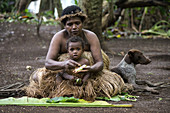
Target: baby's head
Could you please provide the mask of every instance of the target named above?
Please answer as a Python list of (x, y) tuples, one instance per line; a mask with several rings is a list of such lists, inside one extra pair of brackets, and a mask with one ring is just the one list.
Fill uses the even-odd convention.
[(85, 43), (84, 42), (81, 37), (77, 36), (73, 36), (67, 40), (67, 45), (66, 45), (68, 53), (69, 53), (71, 59), (76, 60), (80, 58), (84, 50)]

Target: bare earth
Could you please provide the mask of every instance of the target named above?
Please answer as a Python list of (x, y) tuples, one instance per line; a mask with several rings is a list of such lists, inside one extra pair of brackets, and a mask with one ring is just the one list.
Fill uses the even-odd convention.
[[(24, 81), (28, 80), (31, 73), (36, 69), (44, 66), (45, 57), (47, 52), (50, 41), (52, 37), (55, 33), (57, 28), (54, 26), (42, 26), (40, 30), (41, 38), (36, 37), (36, 26), (34, 25), (23, 24), (9, 23), (0, 23), (0, 82), (0, 86), (12, 84), (17, 82)], [(152, 62), (147, 65), (137, 65), (136, 70), (137, 68), (137, 79), (144, 80), (149, 80), (153, 82), (161, 82), (170, 83), (170, 40), (166, 39), (114, 39), (106, 42), (109, 48), (114, 51), (118, 55), (109, 55), (111, 61), (110, 68), (115, 65), (119, 63), (123, 56), (118, 54), (122, 53), (126, 53), (129, 49), (134, 48), (138, 49), (142, 51), (151, 58)], [(64, 113), (109, 113), (113, 112), (118, 113), (170, 113), (170, 87), (165, 88), (159, 88), (159, 94), (152, 94), (148, 92), (144, 93), (132, 94), (140, 96), (136, 102), (120, 101), (122, 102), (110, 102), (116, 104), (125, 103), (123, 104), (129, 103), (133, 104), (133, 108), (82, 108), (60, 107), (41, 107), (19, 106), (0, 106), (0, 112), (5, 113), (58, 113)], [(26, 71), (26, 66), (30, 66), (33, 68), (29, 71)]]

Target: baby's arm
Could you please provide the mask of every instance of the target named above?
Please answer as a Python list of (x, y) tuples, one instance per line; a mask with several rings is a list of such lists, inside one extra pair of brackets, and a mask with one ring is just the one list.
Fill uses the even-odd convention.
[(74, 78), (74, 76), (72, 75), (67, 74), (69, 73), (64, 72), (62, 76), (64, 77), (62, 78), (69, 80), (73, 80)]
[[(89, 78), (91, 73), (89, 72), (85, 72), (85, 74), (82, 80), (83, 83), (85, 83), (88, 79)], [(90, 63), (88, 59), (83, 59), (83, 63), (81, 64), (84, 64), (88, 66), (90, 65)]]
[(90, 73), (89, 72), (85, 74), (82, 81), (83, 81), (84, 84), (88, 79), (90, 77)]

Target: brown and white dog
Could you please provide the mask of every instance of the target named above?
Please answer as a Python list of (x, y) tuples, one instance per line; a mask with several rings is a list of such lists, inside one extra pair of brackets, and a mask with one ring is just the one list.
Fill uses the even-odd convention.
[[(135, 90), (144, 91), (148, 91), (154, 93), (158, 93), (158, 91), (153, 88), (157, 86), (161, 84), (154, 84), (149, 81), (144, 80), (142, 81), (137, 81), (136, 78), (136, 71), (135, 66), (138, 64), (145, 64), (145, 65), (150, 63), (151, 61), (150, 59), (145, 56), (142, 52), (136, 49), (132, 49), (128, 51), (128, 52), (117, 66), (114, 67), (110, 70), (118, 74), (122, 77), (126, 84), (127, 83), (132, 84), (132, 85)], [(144, 84), (148, 86), (138, 86), (140, 85), (144, 85)], [(153, 87), (148, 87), (151, 86)]]

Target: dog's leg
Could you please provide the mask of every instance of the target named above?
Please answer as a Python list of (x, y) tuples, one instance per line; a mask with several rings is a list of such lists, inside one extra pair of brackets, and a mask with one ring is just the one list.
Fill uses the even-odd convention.
[(153, 83), (147, 80), (136, 80), (136, 84), (141, 85), (147, 85), (151, 87), (157, 87), (165, 83), (163, 82), (161, 82)]
[(134, 92), (150, 92), (154, 94), (158, 94), (160, 93), (156, 90), (155, 89), (157, 88), (154, 88), (146, 86), (140, 86), (136, 84), (133, 84), (134, 90), (135, 88)]
[(136, 83), (136, 77), (135, 73), (133, 74), (126, 74), (129, 76), (127, 77), (128, 83), (133, 84), (135, 85)]
[(146, 86), (144, 87), (145, 91), (146, 91), (150, 92), (154, 94), (158, 94), (160, 93), (156, 90), (155, 89), (157, 88), (153, 88), (151, 87)]

